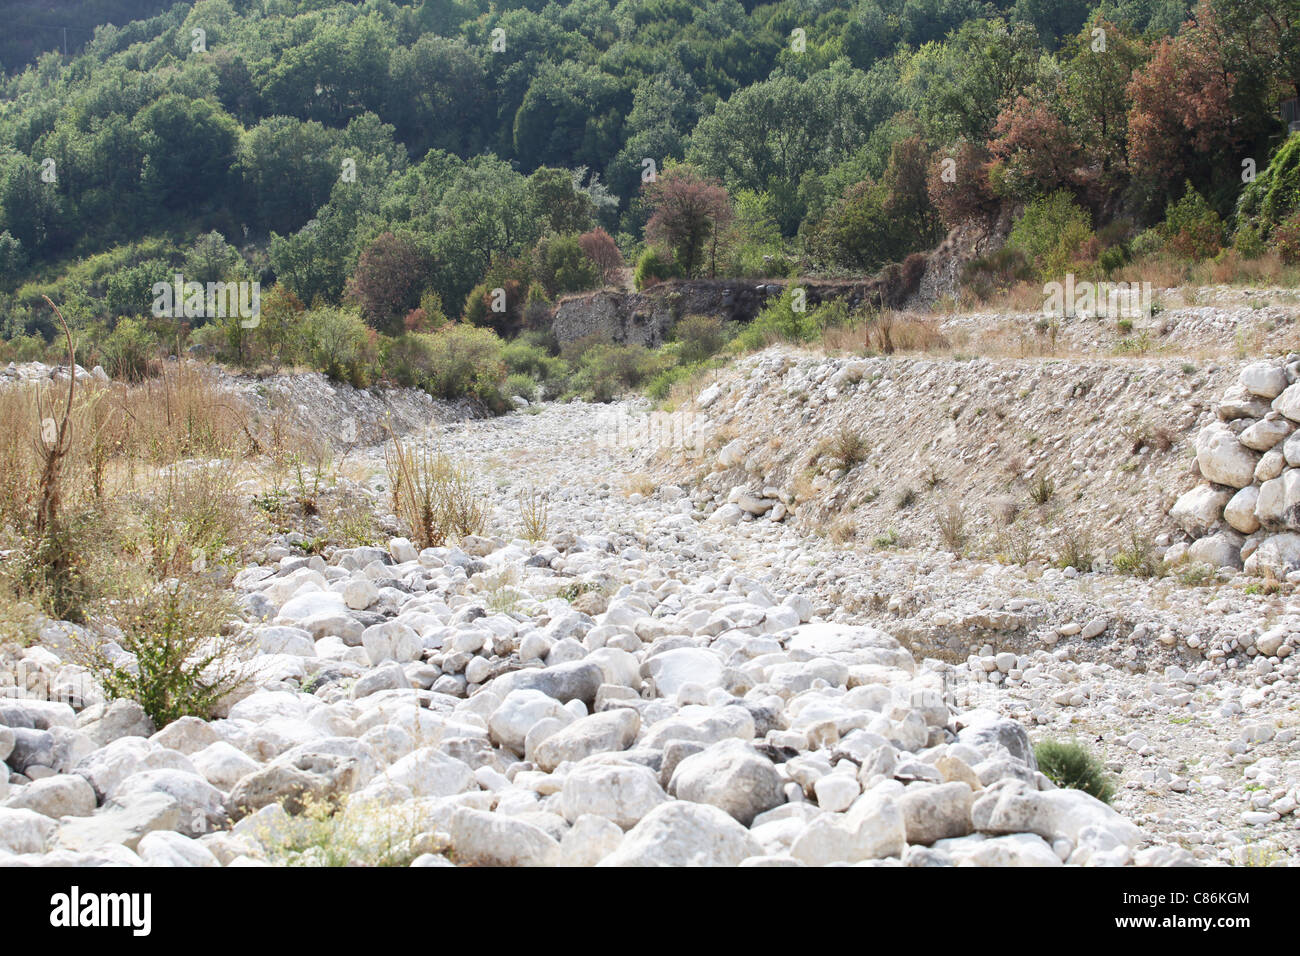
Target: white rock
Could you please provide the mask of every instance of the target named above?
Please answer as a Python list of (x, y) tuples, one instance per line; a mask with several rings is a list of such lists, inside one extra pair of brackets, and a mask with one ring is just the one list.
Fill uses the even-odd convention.
[(1224, 508), (1224, 517), (1228, 524), (1236, 530), (1244, 534), (1250, 534), (1259, 529), (1260, 523), (1255, 511), (1260, 489), (1252, 485), (1241, 489), (1232, 497)]
[(1258, 454), (1245, 447), (1227, 425), (1220, 422), (1208, 425), (1199, 432), (1196, 439), (1197, 462), (1202, 475), (1209, 481), (1235, 488), (1245, 487), (1253, 481), (1254, 471), (1259, 459)]
[(762, 847), (747, 830), (722, 810), (709, 805), (675, 801), (662, 804), (644, 816), (641, 821), (626, 834), (617, 850), (603, 858), (598, 865), (603, 867), (620, 866), (735, 866), (747, 858), (762, 855)]
[(216, 856), (200, 842), (173, 831), (155, 831), (145, 835), (140, 841), (137, 847), (137, 852), (146, 865), (157, 867), (217, 867), (221, 865)]
[(625, 829), (632, 827), (655, 808), (668, 799), (653, 771), (644, 766), (613, 763), (584, 763), (571, 770), (564, 780), (561, 804), (565, 818), (572, 822), (587, 814), (607, 819)]

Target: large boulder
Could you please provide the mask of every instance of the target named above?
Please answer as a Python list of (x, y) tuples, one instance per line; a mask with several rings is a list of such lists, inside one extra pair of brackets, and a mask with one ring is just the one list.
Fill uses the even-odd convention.
[(1004, 780), (993, 785), (975, 801), (971, 809), (972, 822), (976, 830), (989, 834), (1033, 833), (1050, 842), (1063, 837), (1077, 846), (1081, 831), (1089, 827), (1097, 827), (1109, 832), (1119, 843), (1133, 850), (1142, 839), (1141, 831), (1108, 805), (1080, 790), (1066, 789), (1039, 791), (1022, 781)]
[(680, 799), (717, 806), (728, 813), (743, 825), (749, 826), (755, 816), (785, 802), (782, 780), (773, 763), (758, 753), (749, 742), (736, 739), (724, 739), (681, 761), (673, 772), (668, 790)]
[(1239, 376), (1239, 384), (1252, 394), (1272, 401), (1289, 386), (1285, 368), (1271, 362), (1261, 361), (1245, 366)]
[(971, 811), (974, 795), (970, 785), (962, 782), (953, 782), (932, 786), (911, 784), (897, 800), (904, 816), (908, 844), (930, 845), (938, 840), (965, 836), (972, 831)]
[(573, 822), (586, 815), (592, 815), (606, 819), (625, 829), (632, 827), (667, 799), (654, 772), (647, 767), (626, 763), (588, 762), (573, 768), (564, 780), (561, 803), (565, 818)]
[(874, 790), (862, 795), (844, 814), (824, 813), (814, 818), (793, 842), (790, 852), (793, 857), (808, 865), (819, 866), (835, 863), (850, 863), (901, 856), (907, 845), (907, 829), (904, 813), (894, 795)]
[(674, 697), (685, 684), (694, 684), (706, 688), (720, 686), (724, 666), (718, 655), (704, 648), (680, 647), (651, 656), (642, 667), (643, 675), (654, 680), (657, 693), (662, 697)]
[(1244, 570), (1251, 574), (1262, 575), (1269, 573), (1280, 579), (1293, 570), (1300, 569), (1300, 533), (1286, 532), (1269, 536), (1256, 548), (1244, 562)]
[(525, 689), (538, 691), (563, 703), (573, 700), (580, 700), (589, 708), (594, 706), (596, 694), (604, 680), (604, 673), (599, 665), (585, 660), (578, 660), (543, 668), (526, 668), (506, 673), (492, 680), (488, 686), (502, 699), (512, 691)]
[(749, 831), (724, 811), (710, 805), (675, 801), (662, 804), (647, 814), (625, 836), (618, 849), (603, 858), (598, 865), (603, 867), (626, 866), (736, 866), (744, 859), (762, 854), (762, 847)]
[(803, 624), (791, 630), (787, 646), (789, 651), (806, 653), (814, 657), (827, 657), (848, 665), (877, 665), (902, 669), (911, 672), (914, 668), (914, 662), (910, 653), (896, 640), (885, 632), (871, 626), (831, 623)]
[(1259, 460), (1259, 455), (1242, 444), (1238, 438), (1228, 426), (1222, 423), (1214, 423), (1203, 428), (1198, 434), (1195, 442), (1198, 466), (1203, 476), (1209, 481), (1234, 488), (1239, 488), (1252, 484), (1255, 468)]
[(574, 720), (574, 715), (555, 698), (539, 690), (529, 689), (510, 690), (488, 718), (488, 729), (493, 742), (521, 756), (525, 755), (525, 745), (529, 731), (541, 721), (549, 718), (557, 720), (566, 725)]
[(1300, 469), (1288, 469), (1278, 477), (1264, 482), (1260, 485), (1255, 507), (1255, 516), (1263, 527), (1272, 530), (1280, 530), (1288, 528), (1300, 528)]
[(1253, 534), (1260, 526), (1260, 522), (1255, 510), (1259, 496), (1259, 488), (1251, 484), (1237, 492), (1223, 508), (1223, 517), (1233, 529), (1244, 534)]
[(640, 717), (633, 708), (621, 707), (580, 718), (546, 738), (536, 749), (532, 759), (546, 772), (552, 772), (564, 761), (578, 762), (593, 754), (625, 750), (633, 744), (640, 727)]
[(1170, 510), (1170, 517), (1187, 533), (1194, 536), (1202, 535), (1219, 523), (1224, 509), (1232, 496), (1232, 492), (1205, 484), (1200, 484), (1179, 497)]
[(538, 826), (502, 814), (461, 807), (452, 812), (447, 828), (453, 853), (458, 862), (481, 866), (550, 866), (558, 864), (560, 856), (560, 844)]

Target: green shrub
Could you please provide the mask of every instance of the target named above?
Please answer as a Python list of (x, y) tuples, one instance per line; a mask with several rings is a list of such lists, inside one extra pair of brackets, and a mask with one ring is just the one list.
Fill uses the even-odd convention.
[(1223, 224), (1220, 217), (1188, 181), (1183, 197), (1168, 206), (1165, 221), (1162, 228), (1166, 250), (1185, 260), (1198, 261), (1211, 258), (1222, 248)]
[(1126, 258), (1123, 246), (1113, 245), (1101, 250), (1098, 261), (1100, 266), (1108, 276), (1126, 263)]
[(690, 315), (677, 322), (673, 329), (673, 338), (679, 343), (678, 358), (680, 363), (689, 365), (702, 361), (712, 356), (722, 349), (727, 340), (726, 321), (720, 317), (699, 315)]
[(1282, 261), (1291, 265), (1300, 264), (1300, 211), (1276, 227), (1273, 234), (1273, 242)]
[(109, 660), (101, 645), (79, 649), (81, 657), (112, 699), (125, 698), (137, 701), (159, 728), (185, 715), (211, 719), (216, 705), (246, 677), (237, 657), (248, 641), (242, 637), (221, 633), (236, 616), (230, 600), (218, 589), (172, 578), (164, 583), (144, 586), (112, 605), (108, 616), (120, 632), (117, 644), (135, 657), (136, 667), (128, 667), (119, 656)]
[(1246, 222), (1239, 226), (1233, 238), (1233, 246), (1244, 259), (1259, 259), (1268, 252), (1268, 245), (1259, 226), (1251, 222)]
[(638, 291), (663, 280), (680, 277), (681, 271), (678, 265), (653, 246), (646, 248), (638, 260), (634, 272), (634, 285)]
[(734, 347), (741, 351), (750, 351), (763, 348), (776, 341), (803, 342), (816, 340), (820, 332), (820, 326), (811, 310), (798, 311), (794, 309), (794, 288), (786, 289), (776, 301), (766, 306), (733, 340)]
[(1160, 252), (1164, 244), (1163, 236), (1158, 228), (1146, 229), (1134, 237), (1130, 245), (1131, 254), (1136, 259), (1150, 257)]
[(1236, 218), (1240, 223), (1253, 222), (1258, 224), (1261, 234), (1266, 235), (1276, 226), (1284, 222), (1300, 209), (1300, 135), (1292, 134), (1275, 152), (1267, 165), (1242, 192), (1238, 200)]
[(543, 382), (562, 379), (567, 373), (567, 366), (562, 358), (550, 354), (545, 348), (527, 341), (523, 338), (518, 338), (504, 344), (501, 350), (501, 358), (509, 374), (523, 375), (537, 381)]
[[(108, 276), (106, 287), (105, 302), (110, 314), (115, 316), (148, 314), (151, 310), (154, 299), (152, 289), (155, 284), (161, 282), (172, 283), (175, 273), (166, 260), (151, 258), (122, 269)], [(178, 309), (181, 303), (174, 303)]]
[(534, 273), (550, 298), (566, 293), (598, 288), (601, 283), (601, 276), (595, 264), (584, 254), (576, 235), (559, 236), (551, 235), (539, 240), (533, 252)]
[(1047, 277), (1061, 275), (1093, 237), (1089, 213), (1075, 204), (1068, 191), (1060, 190), (1028, 204), (1021, 217), (1012, 228), (1007, 245), (1011, 248), (1021, 251), (1040, 276)]
[(656, 401), (662, 401), (668, 398), (674, 385), (679, 382), (686, 381), (699, 371), (706, 367), (705, 363), (675, 365), (658, 373), (650, 380), (645, 389), (647, 396)]
[(101, 361), (111, 378), (138, 381), (149, 376), (153, 370), (158, 348), (158, 341), (147, 329), (142, 321), (130, 318), (121, 318), (113, 331), (100, 344)]
[(387, 341), (383, 351), (383, 367), (386, 374), (394, 383), (406, 387), (427, 388), (432, 370), (434, 353), (433, 335), (425, 333), (408, 333)]
[(507, 375), (502, 391), (503, 395), (508, 398), (521, 397), (531, 402), (535, 400), (537, 395), (537, 383), (527, 375), (517, 374)]
[(502, 359), (502, 341), (492, 330), (459, 324), (430, 335), (430, 375), (427, 388), (433, 395), (445, 398), (456, 398), (469, 395), (478, 398), (495, 411), (502, 411), (507, 404), (501, 392), (507, 372)]
[(324, 307), (310, 310), (304, 317), (303, 328), (306, 355), (312, 366), (334, 380), (347, 382), (360, 387), (368, 382), (370, 333), (365, 323), (356, 313), (333, 307)]
[(1063, 742), (1047, 739), (1035, 745), (1035, 755), (1040, 771), (1059, 787), (1081, 790), (1104, 802), (1109, 803), (1114, 794), (1113, 786), (1107, 778), (1100, 761), (1077, 741)]
[(663, 359), (641, 345), (615, 345), (601, 342), (586, 350), (579, 360), (575, 383), (591, 402), (610, 402), (626, 390), (638, 387), (662, 370)]
[(17, 336), (6, 343), (0, 343), (0, 359), (20, 363), (41, 361), (47, 353), (47, 342), (39, 335), (31, 334)]

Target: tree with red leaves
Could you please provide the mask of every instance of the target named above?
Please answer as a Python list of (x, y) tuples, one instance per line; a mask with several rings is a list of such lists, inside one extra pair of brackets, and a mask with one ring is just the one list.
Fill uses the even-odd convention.
[(430, 260), (411, 238), (384, 231), (365, 248), (348, 283), (347, 296), (359, 306), (366, 321), (372, 327), (390, 334), (399, 332), (405, 315), (419, 305), (421, 294), (427, 284)]
[(997, 207), (997, 201), (989, 184), (988, 171), (989, 159), (987, 150), (968, 141), (961, 141), (954, 146), (936, 155), (931, 164), (927, 187), (930, 198), (944, 225), (949, 228), (992, 211)]
[(1129, 115), (1129, 159), (1134, 173), (1157, 191), (1167, 194), (1171, 186), (1182, 180), (1204, 181), (1208, 165), (1231, 153), (1238, 140), (1235, 115), (1231, 105), (1234, 79), (1215, 31), (1190, 21), (1176, 38), (1163, 38), (1156, 46), (1149, 62), (1135, 73), (1127, 89), (1133, 103)]
[(728, 192), (715, 180), (705, 176), (696, 168), (688, 164), (669, 165), (643, 189), (645, 196), (655, 209), (646, 227), (646, 236), (653, 240), (662, 242), (670, 248), (684, 275), (691, 277), (703, 263), (706, 246), (710, 247), (711, 273), (716, 272), (716, 249), (719, 233), (733, 218)]
[(1032, 89), (1029, 96), (1021, 95), (999, 115), (995, 125), (995, 137), (989, 145), (997, 165), (993, 174), (1001, 192), (1022, 199), (1053, 192), (1076, 181), (1075, 172), (1081, 158), (1081, 148), (1074, 135), (1050, 107), (1040, 90)]
[(620, 271), (624, 266), (624, 260), (616, 243), (603, 228), (598, 227), (579, 236), (578, 241), (584, 255), (596, 266), (604, 282), (608, 284), (616, 282)]

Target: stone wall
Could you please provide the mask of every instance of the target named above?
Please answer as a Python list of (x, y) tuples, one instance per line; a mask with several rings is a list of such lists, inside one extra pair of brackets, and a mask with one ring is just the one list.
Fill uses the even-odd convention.
[(1216, 566), (1244, 567), (1247, 572), (1283, 577), (1300, 569), (1300, 433), (1295, 432), (1300, 419), (1300, 354), (1293, 353), (1282, 359), (1251, 363), (1241, 371), (1237, 384), (1228, 389), (1215, 409), (1219, 420), (1200, 429), (1195, 441), (1197, 467), (1205, 482), (1179, 497), (1170, 514), (1193, 540), (1186, 548), (1186, 557)]
[(745, 323), (753, 320), (768, 302), (780, 296), (784, 288), (792, 282), (805, 290), (807, 306), (811, 308), (830, 300), (844, 300), (851, 310), (863, 306), (899, 306), (915, 289), (922, 276), (910, 276), (910, 289), (899, 266), (891, 266), (877, 277), (865, 280), (684, 280), (667, 281), (637, 293), (606, 290), (563, 298), (557, 305), (552, 328), (560, 345), (593, 337), (617, 343), (656, 347), (664, 342), (674, 322), (688, 315), (719, 316), (730, 322)]

